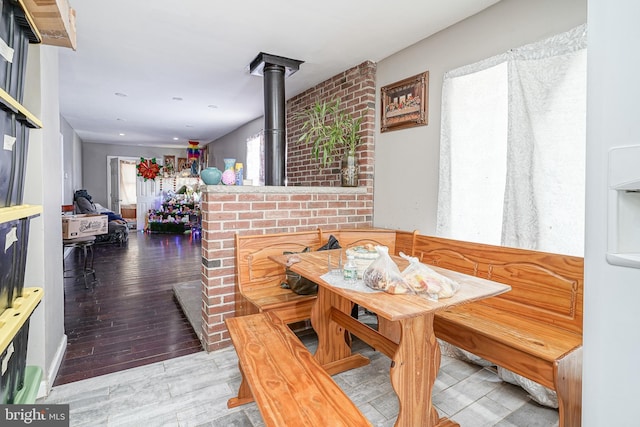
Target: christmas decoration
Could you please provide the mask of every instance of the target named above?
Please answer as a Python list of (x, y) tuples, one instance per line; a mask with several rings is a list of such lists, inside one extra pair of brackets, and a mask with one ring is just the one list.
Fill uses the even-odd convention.
[(148, 159), (141, 157), (138, 165), (137, 166), (137, 175), (143, 177), (145, 181), (150, 179), (154, 180), (159, 173), (162, 167), (161, 165), (157, 164), (156, 158)]

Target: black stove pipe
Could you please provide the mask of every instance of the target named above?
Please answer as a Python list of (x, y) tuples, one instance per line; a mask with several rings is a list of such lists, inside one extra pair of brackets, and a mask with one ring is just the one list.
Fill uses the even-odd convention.
[(265, 145), (265, 185), (272, 186), (284, 186), (286, 173), (286, 121), (285, 98), (285, 88), (284, 79), (296, 72), (303, 61), (295, 60), (261, 52), (254, 59), (249, 66), (250, 73), (254, 75), (262, 75), (264, 79), (264, 109), (265, 125), (264, 129)]
[(284, 77), (285, 67), (280, 65), (266, 64), (263, 70), (264, 86), (264, 106), (265, 126), (264, 130), (265, 144), (265, 185), (278, 186), (284, 186), (286, 173), (285, 159), (286, 153), (286, 122)]

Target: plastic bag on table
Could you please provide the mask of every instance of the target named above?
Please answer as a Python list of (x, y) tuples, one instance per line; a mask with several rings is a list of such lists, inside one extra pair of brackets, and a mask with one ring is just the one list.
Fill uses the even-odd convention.
[(437, 300), (440, 298), (447, 298), (451, 297), (458, 291), (460, 287), (459, 283), (440, 274), (431, 268), (421, 262), (415, 257), (411, 257), (401, 252), (400, 256), (409, 261), (409, 265), (402, 271), (402, 277), (417, 293), (426, 294), (430, 299)]
[(362, 278), (365, 285), (373, 289), (380, 290), (393, 294), (416, 294), (402, 277), (401, 273), (398, 267), (389, 255), (387, 246), (374, 246), (379, 256), (364, 270)]

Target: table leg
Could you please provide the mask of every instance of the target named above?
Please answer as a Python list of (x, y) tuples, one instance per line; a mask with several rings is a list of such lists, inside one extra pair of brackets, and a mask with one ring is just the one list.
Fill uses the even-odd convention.
[(96, 275), (94, 265), (94, 248), (92, 244), (89, 248), (90, 252), (89, 271), (92, 273), (93, 277), (93, 283), (95, 284), (96, 280), (97, 282)]
[(88, 289), (87, 279), (88, 265), (88, 247), (87, 243), (82, 245), (83, 253), (83, 276), (85, 287), (85, 289)]
[(428, 313), (423, 316), (414, 317), (398, 321), (400, 328), (400, 340), (397, 351), (392, 360), (390, 371), (390, 379), (399, 401), (399, 413), (395, 426), (435, 426), (447, 420), (440, 420), (436, 409), (432, 403), (432, 391), (440, 363), (440, 349), (433, 330), (434, 313)]
[(392, 341), (398, 344), (400, 337), (400, 326), (399, 322), (393, 322), (386, 319), (378, 315), (378, 331), (383, 335)]
[(312, 308), (311, 315), (311, 323), (318, 337), (318, 346), (315, 355), (316, 360), (323, 366), (342, 359), (348, 358), (351, 354), (351, 339), (349, 333), (342, 327), (331, 320), (331, 306), (345, 313), (350, 313), (352, 304), (349, 300), (339, 296), (327, 290), (323, 287), (319, 286), (317, 299)]

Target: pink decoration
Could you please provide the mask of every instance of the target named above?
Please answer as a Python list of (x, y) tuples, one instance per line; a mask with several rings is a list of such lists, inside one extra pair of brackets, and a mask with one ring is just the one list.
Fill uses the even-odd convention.
[(222, 183), (226, 185), (234, 185), (235, 183), (235, 172), (231, 169), (226, 169), (222, 174)]

